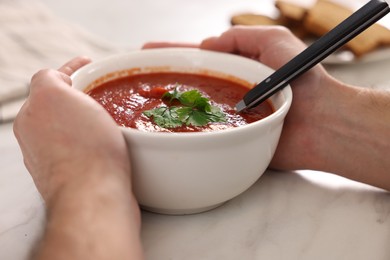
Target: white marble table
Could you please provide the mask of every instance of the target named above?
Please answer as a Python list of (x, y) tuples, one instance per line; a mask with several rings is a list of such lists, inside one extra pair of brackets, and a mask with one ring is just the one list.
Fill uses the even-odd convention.
[[(289, 172), (274, 172), (268, 171), (255, 185), (243, 194), (215, 210), (200, 214), (183, 216), (167, 216), (143, 212), (142, 236), (147, 258), (151, 260), (180, 259), (222, 259), (226, 260), (245, 259), (322, 259), (385, 260), (390, 259), (390, 196), (387, 192), (326, 173), (309, 171)], [(227, 28), (229, 16), (232, 12), (253, 8), (270, 11), (271, 1), (235, 1), (231, 0), (199, 1), (168, 0), (164, 1), (140, 0), (125, 1), (111, 0), (107, 9), (107, 1), (88, 0), (78, 1), (44, 0), (46, 4), (57, 14), (82, 26), (101, 37), (105, 37), (120, 47), (139, 47), (144, 41), (159, 40), (198, 41), (210, 35), (218, 34)], [(12, 131), (12, 124), (2, 124), (0, 131), (0, 260), (25, 260), (38, 237), (44, 224), (44, 207), (31, 179), (23, 164), (23, 160)], [(369, 87), (390, 85), (390, 74), (382, 71), (390, 66), (390, 59), (371, 63), (328, 66), (329, 71), (337, 77), (351, 83)]]

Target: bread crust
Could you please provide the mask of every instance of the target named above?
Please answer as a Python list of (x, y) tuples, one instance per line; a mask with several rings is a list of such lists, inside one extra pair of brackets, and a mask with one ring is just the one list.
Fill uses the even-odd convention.
[[(267, 26), (274, 25), (281, 25), (288, 28), (298, 37), (304, 40), (310, 37), (320, 37), (328, 32), (353, 13), (353, 11), (342, 5), (329, 0), (318, 0), (311, 6), (304, 6), (290, 0), (275, 0), (275, 6), (279, 12), (278, 18), (272, 18), (265, 15), (251, 13), (232, 15), (231, 22), (232, 25), (263, 25)], [(376, 23), (359, 35), (345, 45), (344, 48), (349, 49), (356, 57), (360, 57), (381, 47), (386, 46), (390, 46), (390, 30), (380, 24)]]

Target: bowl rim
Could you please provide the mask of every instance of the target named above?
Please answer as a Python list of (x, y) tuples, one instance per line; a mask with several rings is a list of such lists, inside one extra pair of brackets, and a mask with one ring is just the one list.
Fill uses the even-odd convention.
[[(195, 137), (216, 136), (214, 135), (222, 136), (249, 131), (255, 128), (268, 124), (269, 121), (275, 121), (286, 115), (292, 103), (292, 90), (289, 84), (280, 91), (272, 96), (284, 94), (285, 100), (282, 105), (271, 114), (264, 118), (246, 125), (227, 129), (213, 131), (199, 132), (156, 132), (140, 131), (140, 130), (122, 126), (118, 126), (122, 131), (129, 132), (133, 135), (142, 136), (150, 138), (182, 138)], [(229, 53), (185, 47), (170, 47), (166, 48), (143, 49), (128, 51), (124, 53), (119, 53), (111, 55), (90, 63), (81, 68), (71, 75), (72, 81), (82, 73), (97, 67), (102, 66), (107, 62), (116, 60), (127, 59), (133, 55), (142, 55), (142, 53), (149, 53), (166, 55), (170, 53), (174, 54), (178, 52), (182, 54), (189, 53), (194, 54), (194, 53), (210, 55), (217, 57), (227, 57), (231, 59), (241, 60), (246, 63), (253, 62), (254, 65), (266, 68), (272, 73), (274, 70), (268, 66), (258, 61), (245, 57)], [(82, 88), (75, 88), (80, 91), (84, 93)], [(239, 76), (231, 75), (235, 77), (240, 78)], [(213, 70), (218, 71), (218, 68)], [(270, 104), (273, 104), (272, 99)]]

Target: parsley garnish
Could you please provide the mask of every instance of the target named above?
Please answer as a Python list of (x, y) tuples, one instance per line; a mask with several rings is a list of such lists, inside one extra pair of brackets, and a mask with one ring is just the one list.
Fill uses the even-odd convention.
[(226, 117), (219, 107), (211, 105), (208, 98), (202, 96), (198, 90), (192, 90), (183, 92), (179, 92), (176, 87), (173, 91), (167, 92), (161, 97), (164, 99), (168, 99), (170, 105), (177, 100), (180, 104), (180, 106), (163, 106), (143, 112), (148, 117), (152, 118), (157, 125), (164, 128), (173, 128), (180, 127), (184, 125), (190, 126), (190, 125), (198, 127), (206, 125), (211, 122), (226, 122)]

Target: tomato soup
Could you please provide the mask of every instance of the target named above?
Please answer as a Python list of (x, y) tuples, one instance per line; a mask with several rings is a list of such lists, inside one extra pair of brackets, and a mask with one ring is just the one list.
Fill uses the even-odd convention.
[[(129, 75), (103, 83), (86, 92), (104, 107), (110, 114), (118, 125), (138, 129), (142, 131), (155, 132), (198, 132), (222, 130), (245, 125), (261, 119), (271, 114), (274, 110), (272, 104), (268, 101), (248, 111), (237, 113), (235, 110), (236, 103), (239, 102), (248, 90), (249, 87), (231, 80), (207, 75), (191, 73), (163, 72), (152, 72), (150, 73)], [(225, 115), (227, 119), (223, 122), (211, 122), (202, 126), (184, 125), (179, 127), (169, 128), (161, 127), (153, 122), (152, 118), (146, 116), (144, 112), (162, 106), (167, 106), (167, 102), (162, 97), (165, 92), (175, 90), (182, 92), (197, 89), (204, 97), (208, 98), (211, 104), (219, 108)]]

